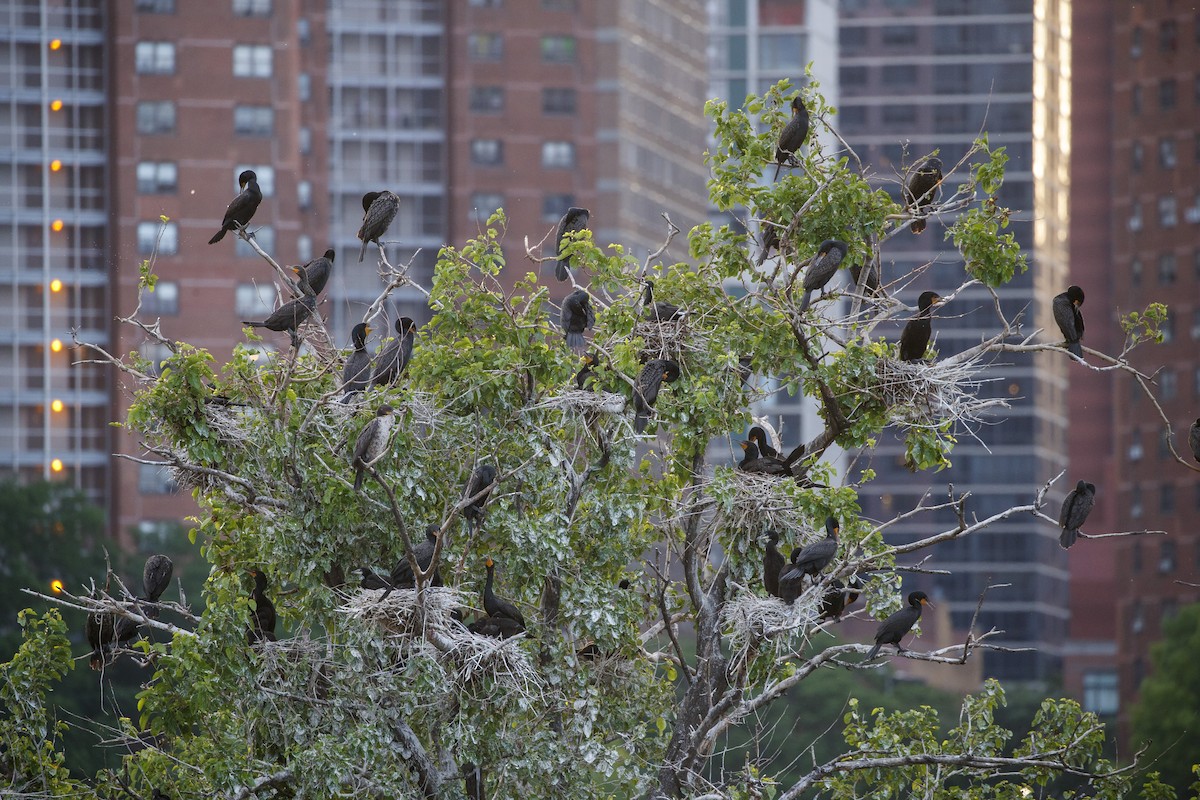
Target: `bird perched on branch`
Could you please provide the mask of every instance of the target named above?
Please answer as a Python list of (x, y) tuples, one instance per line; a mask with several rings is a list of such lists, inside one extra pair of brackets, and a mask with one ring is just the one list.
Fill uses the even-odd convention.
[(245, 227), (253, 217), (262, 199), (262, 193), (258, 183), (256, 173), (252, 170), (244, 170), (239, 176), (238, 180), (240, 192), (228, 205), (223, 218), (221, 229), (209, 240), (208, 244), (213, 244), (223, 239), (227, 231), (233, 231), (241, 227)]
[(341, 402), (346, 403), (352, 402), (355, 395), (365, 392), (369, 385), (372, 368), (370, 355), (366, 349), (366, 339), (372, 329), (365, 323), (357, 323), (352, 330), (352, 337), (353, 351), (348, 357), (343, 368), (341, 388), (344, 393)]
[(873, 296), (879, 294), (880, 286), (880, 273), (876, 261), (870, 260), (865, 278), (862, 277), (863, 265), (854, 263), (850, 268), (850, 274), (855, 287), (860, 288), (863, 295), (869, 295)]
[(901, 361), (910, 362), (923, 360), (931, 337), (931, 316), (933, 307), (942, 300), (936, 292), (926, 291), (919, 296), (918, 303), (918, 314), (906, 324), (902, 332), (899, 345), (899, 356)]
[(924, 592), (917, 591), (909, 594), (907, 598), (908, 606), (892, 614), (880, 625), (875, 636), (875, 644), (867, 656), (867, 660), (873, 659), (878, 653), (883, 644), (894, 644), (898, 653), (906, 652), (900, 643), (902, 639), (911, 629), (921, 617), (923, 606), (933, 607)]
[(678, 363), (668, 359), (651, 359), (642, 369), (636, 379), (633, 392), (633, 403), (635, 412), (634, 427), (637, 433), (643, 433), (648, 423), (650, 412), (655, 406), (662, 382), (672, 383), (680, 377), (681, 372)]
[(355, 477), (354, 488), (356, 492), (361, 490), (364, 480), (367, 467), (373, 465), (385, 452), (394, 418), (394, 409), (386, 403), (379, 406), (374, 417), (363, 429), (357, 438), (352, 459), (352, 465), (355, 469)]
[(783, 555), (778, 551), (777, 544), (780, 538), (777, 531), (771, 530), (766, 534), (767, 541), (764, 549), (763, 564), (763, 584), (768, 594), (780, 598), (780, 577), (787, 563)]
[(301, 267), (292, 267), (299, 279), (299, 285), (303, 297), (287, 302), (261, 322), (243, 320), (243, 324), (253, 327), (263, 327), (276, 332), (288, 332), (293, 348), (298, 348), (300, 344), (298, 333), (299, 326), (309, 319), (315, 310), (317, 298), (307, 281)]
[(798, 93), (791, 102), (792, 117), (781, 132), (778, 141), (775, 156), (776, 170), (772, 181), (777, 180), (781, 168), (794, 160), (796, 154), (807, 139), (810, 123), (809, 114)]
[(1096, 487), (1092, 484), (1079, 479), (1074, 490), (1069, 493), (1064, 500), (1060, 513), (1059, 524), (1061, 529), (1060, 538), (1060, 545), (1063, 549), (1067, 549), (1076, 541), (1079, 534), (1079, 528), (1083, 525), (1094, 506)]
[[(401, 556), (389, 575), (386, 586), (376, 587), (387, 589), (379, 599), (380, 603), (395, 589), (411, 589), (416, 587), (416, 578), (406, 554)], [(440, 526), (431, 523), (426, 530), (425, 538), (413, 546), (413, 555), (418, 567), (422, 571), (427, 570), (432, 562), (436, 547)], [(443, 585), (439, 569), (431, 577), (430, 585), (437, 587)], [(366, 589), (368, 567), (363, 569), (364, 579), (363, 584)], [(380, 578), (372, 572), (375, 578)]]
[(826, 534), (825, 538), (805, 547), (798, 554), (793, 554), (792, 561), (793, 565), (803, 573), (814, 578), (829, 565), (837, 553), (838, 545), (838, 535), (840, 531), (840, 523), (835, 517), (829, 516), (825, 522)]
[(391, 191), (386, 190), (381, 192), (367, 192), (362, 199), (364, 217), (357, 236), (361, 241), (359, 263), (363, 261), (367, 244), (373, 242), (382, 249), (380, 240), (387, 231), (397, 214), (399, 207), (399, 197)]
[(314, 294), (319, 295), (326, 285), (331, 273), (335, 254), (334, 249), (328, 248), (321, 257), (312, 260), (300, 268), (295, 268), (308, 282)]
[(471, 502), (463, 508), (463, 516), (478, 527), (483, 517), (483, 510), (492, 490), (491, 486), (496, 480), (498, 474), (495, 468), (487, 464), (482, 464), (474, 469), (469, 479), (465, 490), (464, 499), (470, 499), (483, 492), (481, 496)]
[(755, 267), (761, 267), (765, 260), (769, 257), (772, 250), (778, 250), (780, 245), (779, 232), (775, 225), (765, 220), (761, 226), (761, 235), (762, 239), (761, 248)]
[(276, 635), (275, 630), (277, 618), (276, 609), (266, 594), (268, 582), (265, 573), (258, 569), (251, 570), (255, 583), (252, 597), (256, 605), (251, 614), (251, 625), (247, 632), (248, 641), (252, 644), (259, 641), (276, 641)]
[(836, 273), (848, 251), (847, 243), (837, 240), (827, 239), (820, 244), (818, 251), (809, 264), (804, 273), (803, 282), (804, 294), (798, 310), (801, 314), (810, 306), (812, 292), (823, 288)]
[(555, 254), (558, 259), (555, 266), (555, 274), (558, 281), (566, 281), (570, 274), (571, 256), (563, 254), (564, 237), (568, 234), (577, 232), (587, 229), (590, 217), (590, 211), (584, 208), (570, 207), (560, 219), (556, 232), (555, 241)]
[[(911, 176), (903, 192), (906, 207), (915, 215), (927, 215), (937, 196), (943, 177), (943, 166), (940, 158), (932, 157), (923, 162)], [(911, 220), (910, 229), (914, 234), (919, 234), (925, 230), (927, 221), (923, 218)]]
[(654, 287), (653, 281), (646, 280), (643, 295), (643, 304), (646, 310), (645, 317), (652, 321), (665, 322), (673, 320), (681, 315), (681, 309), (676, 305), (661, 301), (654, 301), (653, 297)]
[(1200, 417), (1190, 426), (1189, 437), (1189, 445), (1195, 460), (1200, 463)]
[(583, 332), (593, 326), (595, 322), (595, 315), (591, 305), (590, 297), (585, 289), (577, 289), (564, 299), (561, 310), (560, 323), (565, 333), (566, 343), (570, 349), (576, 352), (580, 352), (585, 349), (586, 345)]
[(143, 572), (143, 595), (140, 599), (153, 603), (157, 603), (159, 599), (169, 586), (173, 571), (173, 562), (168, 556), (161, 554), (156, 554), (150, 556), (145, 562)]
[(840, 580), (834, 580), (829, 591), (826, 592), (821, 604), (820, 617), (824, 619), (833, 619), (839, 622), (846, 607), (854, 603), (860, 595), (863, 583), (855, 576), (850, 582), (849, 587)]
[(394, 384), (406, 369), (412, 357), (415, 338), (415, 321), (409, 317), (401, 317), (395, 321), (395, 338), (380, 350), (376, 357), (371, 379), (371, 386), (382, 386)]
[(1055, 296), (1052, 302), (1052, 308), (1054, 319), (1064, 336), (1066, 347), (1070, 353), (1078, 357), (1082, 357), (1081, 341), (1084, 333), (1084, 321), (1080, 310), (1085, 298), (1084, 291), (1078, 286), (1072, 285), (1066, 291)]

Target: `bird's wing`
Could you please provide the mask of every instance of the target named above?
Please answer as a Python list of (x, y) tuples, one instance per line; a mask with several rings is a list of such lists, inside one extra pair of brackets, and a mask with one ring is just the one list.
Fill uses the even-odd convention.
[(1069, 523), (1073, 515), (1073, 507), (1077, 501), (1079, 494), (1078, 490), (1072, 490), (1066, 497), (1063, 502), (1060, 512), (1059, 523), (1060, 528), (1066, 528), (1071, 527)]
[(1076, 312), (1074, 306), (1064, 293), (1056, 296), (1053, 301), (1052, 308), (1055, 321), (1066, 339), (1070, 341), (1075, 341), (1079, 339), (1079, 333), (1076, 328)]

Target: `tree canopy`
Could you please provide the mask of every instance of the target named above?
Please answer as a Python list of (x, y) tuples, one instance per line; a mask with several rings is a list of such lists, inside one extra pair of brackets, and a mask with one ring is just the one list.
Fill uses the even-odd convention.
[[(951, 498), (960, 524), (903, 546), (885, 542), (886, 520), (863, 519), (857, 500), (873, 473), (840, 474), (826, 453), (867, 447), (887, 425), (903, 430), (913, 469), (946, 466), (956, 436), (996, 402), (977, 397), (972, 377), (992, 353), (1013, 348), (1069, 359), (1060, 342), (1027, 340), (997, 307), (996, 336), (965, 352), (905, 363), (876, 328), (916, 314), (893, 290), (895, 275), (867, 290), (891, 239), (908, 233), (913, 213), (870, 184), (854, 155), (813, 138), (778, 182), (764, 183), (791, 96), (785, 82), (739, 109), (711, 102), (718, 144), (707, 156), (715, 204), (760, 221), (747, 227), (700, 225), (686, 235), (690, 262), (663, 260), (679, 231), (666, 219), (663, 249), (639, 262), (618, 245), (598, 247), (588, 230), (564, 234), (571, 285), (587, 292), (596, 318), (587, 334), (592, 376), (578, 376), (585, 360), (567, 347), (547, 273), (561, 253), (526, 254), (547, 264), (524, 275), (500, 211), (474, 240), (441, 249), (430, 286), (417, 286), (380, 252), (381, 292), (364, 321), (378, 321), (392, 291), (405, 284), (427, 295), (430, 312), (401, 378), (343, 404), (342, 358), (317, 311), (297, 332), (307, 345), (264, 359), (249, 342), (222, 365), (151, 320), (127, 319), (172, 354), (156, 366), (135, 353), (111, 356), (135, 394), (124, 426), (199, 502), (203, 511), (190, 535), (211, 568), (199, 604), (166, 603), (154, 620), (123, 596), (59, 599), (63, 605), (121, 615), (171, 637), (135, 644), (148, 673), (135, 718), (112, 719), (113, 737), (129, 750), (120, 766), (80, 781), (65, 774), (47, 694), (72, 663), (61, 614), (22, 615), (25, 643), (3, 671), (0, 770), (9, 789), (27, 795), (214, 797), (802, 797), (1026, 797), (1063, 773), (1081, 778), (1092, 798), (1127, 796), (1138, 775), (1103, 759), (1104, 726), (1071, 700), (1047, 700), (1020, 742), (993, 721), (1004, 691), (990, 680), (948, 721), (928, 706), (884, 712), (852, 701), (823, 729), (840, 727), (847, 748), (778, 785), (769, 757), (712, 768), (723, 739), (734, 730), (752, 737), (759, 713), (823, 670), (877, 669), (863, 660), (871, 644), (816, 637), (838, 623), (821, 609), (835, 581), (857, 582), (863, 601), (849, 612), (881, 618), (900, 608), (902, 559), (939, 541), (976, 534), (1000, 518), (1041, 513), (1047, 486), (1030, 486), (1030, 502), (976, 521), (967, 495)], [(945, 215), (948, 237), (965, 263), (961, 286), (941, 289), (947, 301), (969, 284), (998, 288), (1026, 266), (997, 198), (1006, 156), (981, 138), (964, 161), (947, 169), (940, 201), (919, 213)], [(754, 405), (776, 391), (815, 398), (824, 429), (757, 472), (735, 468), (716, 443), (747, 430)], [(838, 552), (789, 605), (762, 592), (764, 533), (777, 530), (784, 552), (822, 540), (827, 516), (840, 521)], [(805, 266), (829, 238), (848, 244), (840, 275), (859, 266), (857, 282), (834, 281), (803, 314), (798, 309)], [(494, 592), (520, 609), (525, 631), (505, 639), (479, 635), (462, 624), (483, 617), (485, 561), (494, 562)], [(352, 464), (362, 432), (385, 402), (395, 411), (387, 445), (356, 493)], [(965, 644), (904, 655), (953, 668), (996, 644), (993, 632), (972, 630)], [(355, 566), (384, 573), (407, 558), (416, 588), (360, 589)], [(801, 93), (816, 130), (834, 132), (834, 112), (811, 83)], [(656, 297), (685, 311), (670, 320), (646, 314), (641, 292), (650, 277)], [(270, 601), (279, 621), (253, 635), (249, 620)], [(431, 524), (436, 548), (424, 570), (413, 552)], [(496, 469), (490, 492), (465, 489), (482, 464)], [(296, 291), (279, 266), (265, 253), (285, 300)], [(778, 258), (758, 259), (767, 232), (777, 241)], [(143, 291), (154, 290), (153, 259), (143, 266)], [(649, 424), (637, 434), (633, 405)], [(253, 600), (256, 572), (267, 588)]]
[(1195, 743), (1200, 732), (1200, 668), (1194, 655), (1200, 651), (1200, 603), (1183, 608), (1163, 626), (1163, 638), (1150, 649), (1153, 670), (1141, 684), (1139, 701), (1132, 709), (1132, 719), (1135, 741), (1148, 743), (1146, 757), (1162, 775), (1163, 781), (1181, 791), (1197, 782), (1195, 789), (1200, 790), (1200, 776), (1195, 773), (1200, 756)]

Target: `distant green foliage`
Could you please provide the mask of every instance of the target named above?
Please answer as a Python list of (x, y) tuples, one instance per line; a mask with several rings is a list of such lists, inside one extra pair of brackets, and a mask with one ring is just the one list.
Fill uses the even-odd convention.
[(1150, 656), (1153, 666), (1140, 688), (1140, 697), (1131, 714), (1135, 741), (1148, 743), (1148, 756), (1164, 781), (1179, 791), (1181, 796), (1192, 785), (1194, 764), (1200, 763), (1200, 750), (1195, 746), (1200, 728), (1200, 665), (1195, 657), (1200, 647), (1200, 604), (1194, 604), (1183, 608), (1163, 626), (1163, 638), (1151, 648)]

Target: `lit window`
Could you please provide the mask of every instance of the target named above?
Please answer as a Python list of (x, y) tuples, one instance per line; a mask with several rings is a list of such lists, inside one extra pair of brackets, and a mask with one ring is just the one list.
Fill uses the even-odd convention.
[(236, 316), (245, 319), (261, 319), (273, 312), (275, 300), (275, 290), (271, 284), (257, 284), (243, 283), (237, 285), (235, 292), (235, 302)]
[(1085, 672), (1083, 676), (1083, 706), (1084, 710), (1098, 715), (1107, 716), (1115, 715), (1119, 708), (1118, 678), (1116, 671), (1105, 671), (1103, 672)]
[(272, 73), (272, 55), (271, 48), (266, 45), (236, 45), (233, 49), (233, 76), (238, 77), (258, 77), (262, 78), (271, 77)]
[(273, 136), (273, 121), (274, 109), (269, 106), (245, 106), (239, 105), (234, 107), (234, 128), (236, 134), (252, 136)]
[[(269, 254), (273, 253), (275, 249), (275, 239), (273, 226), (265, 225), (258, 227), (254, 227), (253, 223), (247, 228), (254, 233), (254, 238), (259, 247)], [(250, 244), (239, 236), (235, 243), (235, 256), (245, 258), (255, 258), (259, 257)]]
[(304, 234), (297, 237), (296, 243), (298, 260), (306, 263), (313, 259), (313, 250), (312, 237), (308, 235)]
[(468, 214), (469, 220), (481, 224), (486, 223), (487, 219), (498, 209), (503, 206), (503, 194), (480, 192), (471, 196), (471, 207)]
[(571, 194), (549, 194), (543, 197), (542, 212), (542, 220), (545, 222), (557, 223), (568, 210), (575, 205), (575, 197)]
[(144, 161), (138, 163), (136, 170), (137, 182), (137, 192), (145, 194), (165, 194), (174, 193), (177, 188), (177, 165), (173, 162), (158, 162)]
[(543, 36), (540, 43), (541, 57), (544, 62), (553, 63), (573, 63), (576, 58), (576, 41), (573, 36), (563, 35)]
[(542, 149), (542, 167), (547, 168), (572, 168), (575, 164), (575, 149), (573, 143), (560, 141), (543, 142)]
[(268, 17), (271, 13), (271, 0), (233, 0), (233, 11), (235, 16), (250, 17)]
[(500, 34), (492, 33), (480, 33), (478, 34), (470, 34), (468, 38), (467, 47), (469, 58), (474, 61), (500, 61), (503, 56), (503, 39)]
[(147, 221), (138, 222), (137, 229), (138, 255), (150, 256), (157, 249), (158, 255), (172, 255), (178, 253), (178, 229), (175, 222)]
[(173, 133), (176, 125), (176, 112), (174, 103), (170, 101), (140, 101), (136, 107), (136, 126), (138, 134), (158, 134)]
[(542, 109), (545, 114), (576, 114), (577, 97), (575, 88), (543, 88), (542, 93)]
[(500, 165), (503, 161), (503, 143), (497, 139), (473, 139), (470, 146), (471, 158), (472, 163), (483, 165)]
[(498, 113), (502, 111), (504, 106), (504, 89), (499, 86), (471, 87), (469, 98), (469, 107), (472, 112), (479, 113)]
[(302, 210), (307, 210), (311, 207), (312, 201), (312, 185), (310, 181), (306, 180), (302, 180), (297, 183), (297, 199), (298, 207)]
[(173, 74), (175, 67), (175, 45), (168, 42), (138, 42), (135, 47), (135, 67), (138, 74)]
[(144, 313), (156, 315), (175, 315), (179, 313), (179, 286), (177, 282), (159, 279), (153, 291), (147, 290), (142, 293), (141, 309)]

